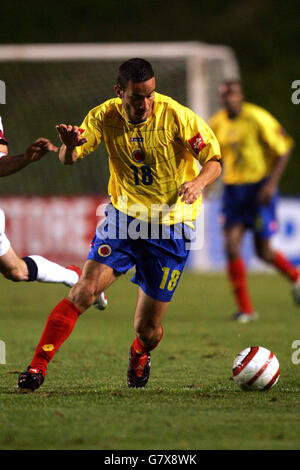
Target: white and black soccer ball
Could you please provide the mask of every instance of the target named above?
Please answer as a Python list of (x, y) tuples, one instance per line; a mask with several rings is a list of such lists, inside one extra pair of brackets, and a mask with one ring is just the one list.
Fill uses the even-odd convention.
[(278, 381), (280, 372), (280, 368), (278, 360), (274, 354), (269, 350), (260, 346), (249, 347), (240, 352), (235, 358), (232, 367), (234, 380), (241, 389), (246, 390), (259, 390), (263, 391), (272, 388)]

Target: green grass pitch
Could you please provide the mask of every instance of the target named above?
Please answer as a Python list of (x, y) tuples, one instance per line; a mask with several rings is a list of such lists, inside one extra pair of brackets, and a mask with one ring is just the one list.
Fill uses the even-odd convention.
[[(275, 274), (252, 274), (249, 279), (252, 296), (261, 318), (252, 324), (240, 325), (230, 319), (235, 306), (224, 274), (192, 274), (187, 272), (183, 276), (164, 319), (164, 339), (153, 353), (150, 378), (146, 389), (127, 389), (126, 376), (129, 347), (134, 338), (133, 319), (137, 287), (131, 283), (129, 274), (120, 279), (108, 290), (109, 305), (103, 313), (91, 308), (79, 319), (71, 336), (58, 352), (50, 364), (44, 385), (33, 394), (21, 394), (16, 390), (18, 375), (29, 364), (50, 310), (69, 292), (64, 286), (21, 283), (17, 285), (1, 277), (1, 303), (0, 336), (6, 347), (6, 364), (0, 364), (0, 449), (98, 450), (155, 449), (175, 450), (238, 449), (300, 449), (300, 366), (292, 362), (292, 342), (300, 339), (300, 307), (293, 305), (287, 281)], [(246, 347), (260, 345), (271, 349), (279, 359), (281, 372), (278, 384), (267, 392), (243, 392), (233, 383), (231, 367), (235, 355)]]

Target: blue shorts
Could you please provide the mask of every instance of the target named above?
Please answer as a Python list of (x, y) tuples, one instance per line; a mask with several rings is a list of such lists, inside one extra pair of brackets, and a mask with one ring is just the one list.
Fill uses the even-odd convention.
[(264, 205), (258, 202), (257, 197), (260, 189), (266, 182), (266, 178), (257, 183), (240, 185), (225, 185), (224, 189), (222, 210), (223, 220), (223, 228), (241, 224), (245, 227), (253, 230), (256, 235), (266, 239), (270, 238), (276, 231), (278, 227), (276, 216), (276, 210), (278, 199), (278, 194), (275, 195), (269, 204)]
[(87, 259), (96, 261), (109, 266), (119, 273), (124, 274), (135, 265), (135, 273), (131, 281), (140, 286), (143, 291), (152, 298), (165, 302), (169, 302), (174, 294), (189, 254), (188, 246), (192, 230), (184, 224), (177, 224), (169, 227), (160, 225), (153, 228), (148, 224), (121, 213), (110, 204), (106, 208), (106, 217), (104, 221), (97, 229), (91, 244), (91, 248)]

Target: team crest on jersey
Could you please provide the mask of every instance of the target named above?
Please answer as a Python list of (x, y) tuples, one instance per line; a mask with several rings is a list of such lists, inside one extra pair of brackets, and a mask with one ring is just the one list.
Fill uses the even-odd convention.
[(138, 149), (138, 150), (133, 151), (132, 156), (133, 160), (138, 163), (143, 162), (145, 159), (145, 155), (142, 150)]
[(106, 257), (110, 255), (112, 250), (110, 246), (106, 244), (102, 245), (101, 245), (98, 250), (98, 254), (103, 257)]
[(192, 138), (188, 141), (196, 154), (200, 154), (198, 153), (206, 146), (200, 133), (198, 133)]

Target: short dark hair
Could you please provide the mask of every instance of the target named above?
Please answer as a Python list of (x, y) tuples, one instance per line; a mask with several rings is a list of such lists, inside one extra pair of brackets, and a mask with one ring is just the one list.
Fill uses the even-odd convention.
[(231, 86), (238, 85), (240, 88), (241, 92), (243, 92), (243, 88), (241, 80), (234, 78), (232, 79), (227, 79), (222, 82), (219, 87), (219, 92), (221, 93), (228, 92), (231, 87)]
[(118, 74), (117, 83), (121, 89), (125, 89), (129, 81), (137, 82), (141, 82), (149, 80), (154, 77), (154, 72), (151, 64), (147, 61), (143, 59), (139, 58), (132, 58), (120, 65)]

